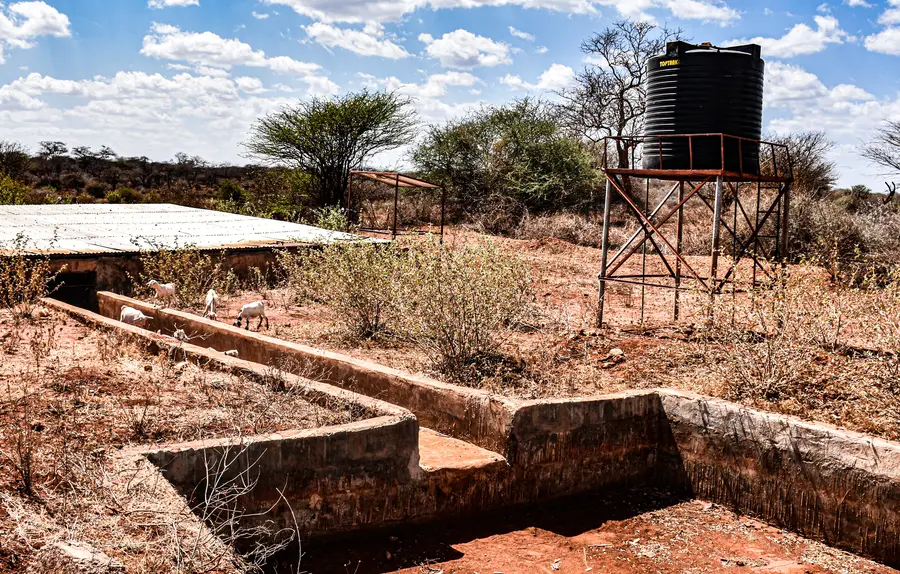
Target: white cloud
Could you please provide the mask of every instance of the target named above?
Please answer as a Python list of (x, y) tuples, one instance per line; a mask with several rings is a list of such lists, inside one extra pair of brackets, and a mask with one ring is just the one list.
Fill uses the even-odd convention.
[(887, 9), (879, 16), (878, 21), (879, 24), (887, 26), (900, 24), (900, 0), (888, 0), (888, 4), (893, 7)]
[(766, 68), (765, 103), (769, 119), (768, 130), (783, 133), (811, 130), (824, 130), (828, 137), (837, 142), (838, 147), (831, 159), (837, 162), (840, 173), (839, 185), (848, 186), (863, 182), (871, 187), (881, 186), (876, 169), (864, 161), (859, 155), (859, 142), (869, 139), (876, 128), (886, 119), (900, 120), (900, 96), (878, 98), (858, 86), (845, 84), (828, 87), (815, 75), (797, 66), (772, 61)]
[(866, 37), (864, 43), (866, 48), (870, 51), (877, 52), (889, 55), (900, 55), (900, 27), (889, 27), (878, 33)]
[(817, 6), (816, 11), (820, 13), (827, 14), (831, 13), (831, 9), (830, 5), (826, 2), (823, 3)]
[(259, 13), (255, 11), (252, 11), (252, 16), (257, 19), (262, 20), (268, 19), (271, 15), (267, 13)]
[(733, 20), (739, 19), (740, 15), (737, 11), (729, 7), (722, 2), (701, 0), (663, 0), (662, 5), (668, 8), (675, 17), (685, 19), (695, 19), (705, 21), (715, 21), (724, 25)]
[(5, 9), (0, 2), (0, 64), (4, 63), (4, 48), (28, 49), (34, 46), (34, 40), (42, 36), (69, 37), (71, 33), (69, 28), (70, 22), (67, 16), (42, 1), (14, 2)]
[(402, 59), (410, 55), (403, 47), (385, 38), (383, 26), (374, 22), (366, 24), (363, 30), (343, 29), (332, 25), (319, 22), (304, 27), (310, 39), (326, 47), (339, 47), (358, 54), (368, 56), (378, 56), (391, 59)]
[(887, 26), (893, 25), (900, 24), (900, 7), (896, 7), (887, 10), (879, 16), (878, 23)]
[(555, 63), (540, 75), (537, 82), (533, 84), (525, 82), (518, 76), (508, 74), (501, 79), (500, 82), (514, 89), (521, 89), (539, 91), (554, 91), (563, 89), (571, 85), (574, 79), (575, 75), (574, 71), (571, 67)]
[(394, 76), (379, 78), (373, 75), (365, 73), (357, 73), (361, 85), (371, 89), (383, 89), (400, 93), (412, 97), (413, 105), (422, 121), (430, 123), (439, 123), (462, 115), (478, 106), (480, 102), (447, 103), (444, 97), (450, 87), (466, 87), (473, 88), (467, 91), (474, 95), (480, 94), (480, 90), (474, 87), (483, 83), (480, 79), (468, 72), (449, 71), (443, 73), (431, 75), (422, 83), (405, 82)]
[(309, 85), (311, 93), (318, 93), (332, 94), (338, 92), (338, 86), (327, 78), (315, 75), (322, 68), (317, 64), (298, 61), (288, 56), (267, 57), (262, 50), (255, 50), (249, 45), (237, 39), (225, 39), (211, 32), (196, 33), (184, 32), (177, 27), (170, 25), (154, 23), (149, 34), (144, 37), (140, 53), (149, 57), (189, 63), (209, 75), (211, 67), (226, 71), (235, 66), (266, 68), (278, 73), (299, 75)]
[(540, 55), (544, 54), (548, 52), (548, 48), (544, 46), (540, 46), (534, 50), (534, 53)]
[(768, 129), (780, 133), (788, 133), (793, 131), (824, 130), (829, 138), (837, 142), (840, 148), (833, 158), (838, 161), (842, 174), (840, 185), (851, 185), (857, 183), (865, 183), (871, 186), (878, 185), (873, 168), (865, 163), (858, 155), (859, 142), (870, 138), (876, 127), (886, 119), (900, 119), (900, 97), (878, 98), (856, 85), (841, 84), (829, 88), (815, 75), (797, 66), (776, 62), (767, 65), (765, 93), (766, 117), (773, 118), (769, 120)]
[(879, 32), (865, 37), (864, 44), (868, 51), (881, 53), (889, 55), (900, 55), (900, 20), (900, 0), (888, 0), (887, 4), (891, 7), (885, 9), (880, 15), (878, 19), (878, 23), (886, 27)]
[(234, 81), (237, 87), (242, 91), (246, 93), (256, 94), (264, 92), (263, 83), (259, 78), (253, 77), (237, 77)]
[(512, 36), (531, 42), (535, 41), (535, 36), (526, 32), (519, 30), (512, 26), (509, 26), (509, 31)]
[(204, 76), (219, 77), (230, 77), (230, 72), (224, 69), (206, 66), (201, 66), (194, 67), (194, 71), (199, 74)]
[(749, 40), (737, 40), (738, 43), (756, 43), (762, 45), (763, 55), (785, 58), (806, 54), (816, 53), (825, 49), (828, 44), (839, 44), (856, 39), (840, 28), (838, 20), (833, 16), (818, 15), (814, 17), (817, 28), (814, 30), (804, 23), (795, 24), (782, 38), (755, 37)]
[(298, 13), (316, 20), (331, 22), (363, 23), (370, 21), (399, 21), (403, 16), (428, 6), (434, 9), (451, 8), (474, 8), (484, 6), (520, 6), (526, 8), (542, 8), (562, 12), (583, 14), (596, 13), (595, 0), (381, 0), (377, 1), (355, 0), (264, 0), (266, 4), (290, 6)]
[(154, 9), (161, 9), (167, 7), (199, 6), (199, 0), (148, 0), (148, 7)]
[(458, 29), (437, 39), (428, 34), (421, 34), (418, 39), (426, 44), (426, 53), (431, 57), (439, 60), (443, 67), (470, 69), (478, 66), (489, 67), (511, 63), (509, 46), (462, 29)]
[(739, 18), (739, 13), (729, 7), (721, 0), (381, 0), (377, 1), (355, 0), (264, 0), (266, 4), (290, 6), (298, 13), (318, 21), (355, 23), (397, 21), (417, 10), (429, 7), (433, 9), (474, 8), (490, 6), (516, 6), (528, 9), (545, 9), (570, 14), (600, 14), (599, 8), (606, 6), (613, 7), (624, 16), (643, 19), (650, 19), (646, 11), (652, 8), (666, 9), (676, 17), (725, 22)]
[(260, 79), (247, 76), (231, 79), (179, 73), (171, 77), (141, 72), (120, 72), (112, 76), (78, 80), (61, 79), (34, 73), (0, 86), (0, 122), (4, 127), (4, 136), (33, 146), (42, 139), (59, 139), (73, 145), (110, 145), (122, 155), (145, 155), (159, 159), (170, 159), (177, 150), (222, 160), (240, 161), (241, 142), (256, 119), (284, 105), (295, 103), (293, 98), (257, 96), (264, 91)]
[(869, 8), (873, 6), (865, 0), (844, 0), (845, 4), (852, 7), (862, 7)]

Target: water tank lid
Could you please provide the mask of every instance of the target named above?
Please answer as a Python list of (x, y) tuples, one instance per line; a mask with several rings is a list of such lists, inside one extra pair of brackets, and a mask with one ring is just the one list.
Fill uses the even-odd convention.
[(667, 43), (666, 54), (666, 58), (678, 58), (690, 52), (716, 52), (739, 53), (745, 54), (757, 59), (761, 57), (761, 47), (756, 44), (750, 44), (737, 46), (721, 47), (715, 46), (708, 42), (697, 45), (681, 41)]

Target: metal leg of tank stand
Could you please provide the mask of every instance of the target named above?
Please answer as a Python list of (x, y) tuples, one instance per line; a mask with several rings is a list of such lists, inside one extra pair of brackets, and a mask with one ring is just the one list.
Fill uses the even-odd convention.
[(714, 208), (714, 215), (712, 239), (712, 245), (710, 275), (710, 286), (711, 290), (710, 294), (712, 298), (718, 290), (717, 283), (718, 260), (720, 244), (721, 217), (722, 213), (723, 187), (723, 176), (718, 176), (716, 182)]
[(604, 203), (601, 250), (601, 268), (598, 277), (598, 298), (597, 327), (602, 329), (606, 286), (607, 266), (609, 246), (609, 233), (610, 215), (612, 192), (612, 187), (608, 174), (607, 176)]
[(679, 257), (683, 248), (683, 206), (681, 206), (684, 196), (684, 182), (679, 182), (678, 204), (679, 206), (677, 215), (676, 226), (676, 247), (677, 255), (675, 265), (675, 279), (674, 302), (673, 319), (677, 322), (679, 318), (680, 310), (681, 265)]

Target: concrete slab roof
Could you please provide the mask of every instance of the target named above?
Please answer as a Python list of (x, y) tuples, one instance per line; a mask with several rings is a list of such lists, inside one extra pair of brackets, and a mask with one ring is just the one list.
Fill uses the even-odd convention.
[(369, 240), (361, 236), (327, 230), (312, 226), (168, 204), (68, 204), (64, 205), (0, 205), (0, 250), (9, 250), (19, 235), (26, 239), (25, 251), (33, 253), (71, 254), (97, 254), (134, 253), (142, 250), (191, 246), (206, 249), (270, 247), (299, 244), (324, 244), (342, 241)]

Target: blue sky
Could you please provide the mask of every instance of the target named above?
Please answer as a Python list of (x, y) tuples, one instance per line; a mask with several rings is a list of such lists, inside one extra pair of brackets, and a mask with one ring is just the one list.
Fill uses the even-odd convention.
[[(528, 94), (552, 98), (585, 63), (580, 41), (622, 17), (638, 18), (682, 28), (689, 39), (722, 45), (750, 39), (762, 44), (767, 65), (765, 131), (823, 130), (839, 145), (834, 155), (844, 186), (862, 182), (879, 189), (884, 178), (858, 156), (857, 148), (886, 119), (900, 120), (900, 0), (835, 0), (825, 3), (794, 0), (322, 0), (46, 0), (0, 2), (0, 139), (17, 140), (33, 148), (43, 139), (59, 139), (71, 145), (110, 146), (120, 154), (167, 159), (182, 151), (217, 162), (245, 163), (241, 145), (254, 119), (281, 106), (314, 95), (329, 95), (367, 87), (398, 90), (414, 97), (422, 122), (440, 122), (483, 104), (497, 104)], [(400, 151), (379, 159), (388, 167), (405, 165)]]

